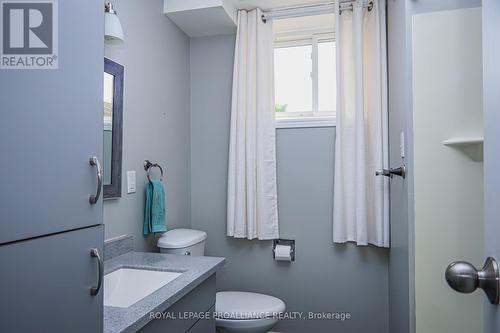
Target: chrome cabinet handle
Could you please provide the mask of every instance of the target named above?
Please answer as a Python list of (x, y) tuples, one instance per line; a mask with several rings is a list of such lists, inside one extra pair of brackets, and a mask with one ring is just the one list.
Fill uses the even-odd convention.
[(392, 168), (388, 170), (386, 169), (381, 170), (383, 171), (378, 171), (374, 174), (377, 176), (384, 176), (392, 178), (395, 175), (402, 177), (404, 179), (406, 176), (406, 169), (404, 164), (403, 166), (396, 168)]
[(102, 178), (103, 176), (102, 169), (97, 157), (94, 156), (89, 158), (89, 164), (92, 166), (96, 166), (97, 170), (97, 187), (96, 194), (94, 195), (90, 195), (89, 200), (90, 204), (96, 204), (100, 196), (102, 187)]
[(104, 274), (102, 257), (101, 259), (97, 248), (92, 248), (90, 252), (90, 256), (94, 258), (97, 258), (98, 264), (98, 274), (99, 274), (98, 278), (98, 282), (96, 287), (91, 287), (90, 292), (91, 296), (96, 296), (99, 292), (101, 288)]
[(493, 304), (498, 304), (500, 299), (500, 276), (497, 263), (494, 258), (488, 256), (482, 269), (478, 270), (470, 263), (463, 261), (452, 262), (446, 269), (445, 274), (446, 281), (451, 288), (460, 293), (471, 293), (480, 287), (486, 294), (489, 300)]

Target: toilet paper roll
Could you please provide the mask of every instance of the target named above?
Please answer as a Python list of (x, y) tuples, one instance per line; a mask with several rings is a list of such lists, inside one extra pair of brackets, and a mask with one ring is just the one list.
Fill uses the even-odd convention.
[(289, 245), (276, 245), (275, 250), (275, 260), (284, 261), (291, 261), (291, 246)]

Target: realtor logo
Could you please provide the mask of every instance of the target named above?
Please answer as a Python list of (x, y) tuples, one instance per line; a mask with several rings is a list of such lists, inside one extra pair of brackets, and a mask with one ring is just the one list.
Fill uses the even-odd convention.
[(31, 1), (3, 1), (0, 6), (1, 32), (0, 69), (58, 69), (58, 30), (57, 1)]

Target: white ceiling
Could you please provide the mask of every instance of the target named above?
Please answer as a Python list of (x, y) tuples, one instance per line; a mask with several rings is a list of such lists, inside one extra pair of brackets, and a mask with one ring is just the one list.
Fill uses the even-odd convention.
[(279, 8), (297, 6), (313, 4), (324, 3), (332, 2), (332, 0), (328, 1), (322, 0), (232, 0), (235, 5), (238, 9), (252, 9), (258, 7), (264, 10), (276, 9)]

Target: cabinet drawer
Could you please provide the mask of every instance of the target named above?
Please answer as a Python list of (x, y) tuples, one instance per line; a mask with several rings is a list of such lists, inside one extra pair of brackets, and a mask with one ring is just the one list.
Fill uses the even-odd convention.
[[(142, 333), (163, 333), (167, 332), (178, 333), (182, 333), (186, 332), (197, 323), (199, 318), (188, 317), (189, 313), (201, 314), (210, 311), (215, 306), (216, 286), (216, 276), (214, 273), (213, 275), (166, 310), (162, 319), (154, 319), (139, 331)], [(201, 320), (205, 321), (209, 320)]]

